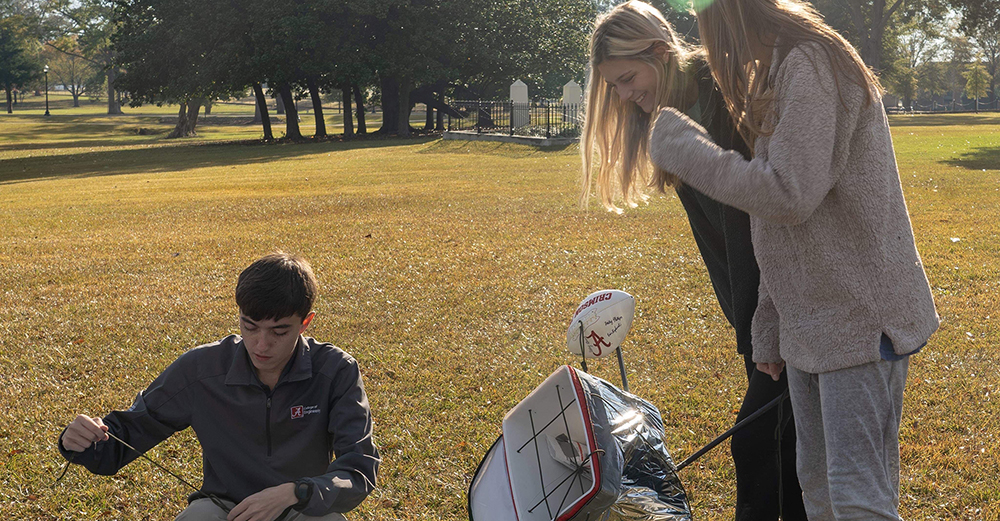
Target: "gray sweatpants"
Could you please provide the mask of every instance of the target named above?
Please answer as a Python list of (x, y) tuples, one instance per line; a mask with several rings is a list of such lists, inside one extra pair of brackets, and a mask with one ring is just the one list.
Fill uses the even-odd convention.
[[(227, 517), (227, 513), (207, 498), (201, 498), (190, 503), (188, 507), (175, 518), (175, 521), (226, 521)], [(305, 516), (298, 512), (293, 510), (289, 514), (284, 521), (347, 521), (343, 514), (335, 513), (320, 517)], [(220, 500), (230, 508), (234, 507), (235, 503), (223, 500)]]
[(797, 437), (797, 470), (808, 518), (812, 521), (876, 520), (899, 521), (899, 428), (909, 358), (893, 362), (880, 361), (826, 373), (814, 374), (788, 367), (788, 379)]

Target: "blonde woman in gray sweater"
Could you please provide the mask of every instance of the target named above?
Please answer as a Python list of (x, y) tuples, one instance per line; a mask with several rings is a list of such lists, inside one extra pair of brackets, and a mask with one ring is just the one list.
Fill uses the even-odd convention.
[(759, 370), (777, 378), (786, 367), (797, 432), (797, 471), (809, 520), (899, 520), (899, 426), (909, 357), (922, 348), (938, 326), (938, 317), (914, 239), (902, 191), (878, 81), (851, 46), (801, 0), (715, 0), (698, 12), (699, 29), (712, 72), (740, 129), (755, 153), (752, 161), (716, 145), (701, 126), (673, 108), (660, 110), (648, 146), (653, 163), (714, 199), (750, 213), (753, 246), (760, 269), (759, 297), (752, 327), (753, 359)]

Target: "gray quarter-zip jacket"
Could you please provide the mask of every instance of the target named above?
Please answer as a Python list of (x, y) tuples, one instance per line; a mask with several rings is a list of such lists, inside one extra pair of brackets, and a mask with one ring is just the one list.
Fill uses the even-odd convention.
[[(192, 349), (178, 358), (136, 397), (129, 410), (112, 412), (103, 419), (110, 431), (143, 453), (176, 432), (192, 426), (202, 446), (204, 480), (200, 493), (192, 494), (190, 500), (210, 494), (237, 502), (264, 489), (301, 478), (311, 479), (314, 492), (301, 513), (312, 516), (351, 511), (374, 489), (380, 459), (372, 438), (372, 420), (358, 365), (350, 355), (328, 343), (301, 336), (293, 359), (271, 391), (258, 380), (240, 336), (232, 335), (217, 342)], [(111, 475), (140, 455), (112, 439), (101, 442), (81, 453), (71, 453), (59, 444), (61, 454), (97, 474)]]

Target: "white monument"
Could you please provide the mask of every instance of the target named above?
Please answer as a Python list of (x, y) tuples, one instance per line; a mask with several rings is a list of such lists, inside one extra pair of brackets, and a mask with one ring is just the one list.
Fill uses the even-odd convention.
[(582, 103), (582, 98), (583, 94), (581, 86), (571, 79), (568, 83), (563, 86), (562, 105), (578, 105)]
[(528, 103), (529, 101), (527, 85), (520, 80), (514, 80), (516, 81), (510, 85), (510, 99), (516, 103)]
[(513, 103), (512, 108), (511, 120), (514, 127), (520, 127), (530, 124), (530, 109), (527, 85), (519, 79), (510, 85), (510, 99)]

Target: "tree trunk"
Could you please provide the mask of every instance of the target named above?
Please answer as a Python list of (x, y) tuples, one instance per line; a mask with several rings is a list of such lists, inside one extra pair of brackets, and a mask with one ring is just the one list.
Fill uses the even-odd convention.
[(281, 115), (286, 114), (284, 102), (282, 97), (279, 92), (279, 94), (276, 98), (276, 114)]
[[(436, 130), (440, 131), (444, 131), (444, 114), (440, 109), (437, 111)], [(443, 88), (438, 94), (438, 100), (441, 104), (443, 106), (445, 99)]]
[(71, 92), (73, 99), (73, 107), (75, 108), (80, 107), (79, 100), (79, 98), (81, 93), (79, 89), (75, 89)]
[(206, 116), (211, 115), (212, 105), (213, 105), (211, 101), (206, 101), (204, 105), (204, 113)]
[(203, 98), (195, 98), (181, 103), (180, 109), (178, 115), (178, 121), (173, 131), (166, 137), (169, 139), (184, 137), (196, 136), (197, 135), (195, 130), (201, 106), (206, 100)]
[(259, 114), (263, 129), (264, 136), (263, 140), (270, 141), (274, 139), (272, 133), (271, 124), (268, 112), (267, 101), (260, 83), (254, 83), (253, 88), (256, 100), (256, 112)]
[(314, 135), (314, 137), (326, 137), (327, 135), (322, 105), (322, 101), (319, 89), (314, 79), (311, 78), (306, 81), (308, 86), (314, 111), (315, 124), (316, 128)]
[(279, 87), (280, 98), (283, 102), (285, 108), (286, 118), (286, 138), (296, 141), (299, 141), (303, 139), (299, 128), (297, 111), (294, 99), (289, 86), (286, 84)]
[(354, 134), (353, 117), (352, 112), (351, 89), (351, 85), (346, 85), (341, 88), (342, 92), (343, 123), (344, 133), (344, 137), (352, 137)]
[(425, 104), (426, 113), (425, 114), (425, 122), (424, 131), (432, 131), (434, 128), (434, 109), (428, 105)]
[(123, 113), (117, 99), (114, 85), (116, 77), (116, 71), (113, 66), (108, 68), (106, 73), (107, 83), (108, 105), (108, 115), (121, 115)]
[(9, 83), (5, 85), (7, 111), (8, 115), (13, 113), (12, 108), (13, 105), (12, 100), (12, 88)]
[(399, 102), (399, 94), (400, 90), (397, 78), (389, 76), (381, 78), (380, 82), (382, 105), (382, 125), (378, 132), (381, 134), (396, 134), (398, 130), (398, 121), (400, 109)]
[(882, 42), (885, 29), (892, 16), (903, 5), (903, 0), (842, 0), (858, 33), (860, 42), (859, 51), (860, 56), (866, 64), (877, 72), (881, 72)]
[(187, 108), (186, 103), (182, 102), (178, 113), (178, 120), (173, 131), (167, 136), (167, 139), (182, 137), (184, 129), (187, 127)]
[(356, 85), (351, 87), (353, 92), (356, 106), (357, 118), (357, 134), (367, 134), (366, 128), (364, 100), (363, 99), (360, 88)]
[(410, 137), (409, 117), (411, 112), (410, 98), (410, 94), (413, 89), (413, 81), (408, 78), (405, 78), (400, 81), (399, 90), (399, 109), (398, 128), (397, 132), (400, 137)]
[(201, 106), (209, 102), (204, 98), (191, 99), (187, 104), (188, 112), (188, 123), (186, 129), (186, 136), (193, 136), (197, 135), (195, 129), (198, 119)]

